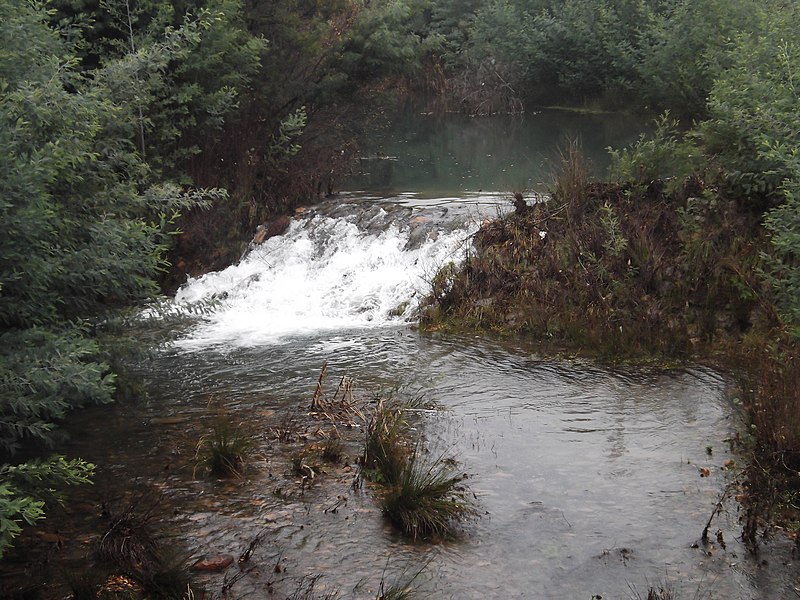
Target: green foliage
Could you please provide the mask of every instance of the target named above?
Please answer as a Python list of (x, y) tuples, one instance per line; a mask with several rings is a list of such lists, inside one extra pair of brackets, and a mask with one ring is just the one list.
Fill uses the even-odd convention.
[(755, 208), (761, 210), (782, 201), (783, 195), (781, 188), (784, 180), (794, 178), (796, 174), (793, 155), (784, 151), (784, 146), (795, 144), (800, 130), (800, 116), (797, 109), (800, 74), (800, 45), (795, 40), (794, 33), (800, 25), (800, 12), (786, 9), (771, 18), (768, 30), (759, 36), (742, 36), (731, 50), (729, 57), (731, 66), (715, 80), (708, 103), (709, 118), (698, 126), (709, 155), (713, 155), (726, 171), (731, 191), (748, 199)]
[[(179, 30), (166, 28), (162, 42), (108, 59), (89, 76), (80, 70), (77, 52), (80, 46), (47, 27), (52, 14), (39, 5), (17, 0), (1, 0), (0, 9), (0, 331), (0, 459), (7, 461), (24, 442), (32, 448), (51, 443), (57, 423), (71, 410), (87, 404), (111, 401), (115, 381), (85, 320), (99, 318), (115, 306), (147, 300), (157, 291), (153, 278), (165, 265), (163, 257), (173, 223), (182, 210), (222, 195), (215, 191), (189, 191), (169, 183), (153, 183), (152, 171), (137, 148), (137, 133), (146, 132), (146, 110), (152, 106), (170, 62), (176, 60), (190, 43), (198, 44), (199, 21)], [(19, 524), (42, 518), (45, 501), (54, 498), (55, 484), (85, 483), (92, 469), (83, 462), (57, 459), (1, 466), (3, 480), (2, 535), (0, 549), (5, 549), (19, 530)]]
[(761, 30), (770, 3), (756, 0), (680, 0), (665, 3), (665, 9), (656, 13), (651, 24), (644, 33), (643, 55), (637, 68), (641, 94), (646, 103), (657, 109), (671, 109), (675, 114), (692, 116), (704, 112), (706, 100), (714, 80), (725, 70), (728, 62), (728, 52), (739, 36), (749, 36)]
[(46, 461), (36, 460), (14, 466), (6, 464), (0, 467), (0, 530), (0, 559), (21, 530), (21, 523), (33, 524), (44, 517), (44, 510), (46, 503), (61, 503), (63, 498), (58, 489), (63, 486), (89, 483), (94, 470), (94, 466), (79, 459), (69, 461), (60, 456), (53, 456)]
[(38, 328), (19, 331), (8, 331), (0, 334), (0, 454), (12, 454), (26, 438), (50, 444), (55, 426), (70, 410), (87, 404), (108, 402), (112, 399), (114, 378), (105, 364), (95, 361), (99, 351), (95, 342), (84, 337), (82, 331), (76, 328), (56, 332)]
[(0, 469), (0, 476), (9, 484), (25, 492), (47, 501), (63, 502), (63, 497), (58, 490), (58, 486), (84, 484), (89, 483), (94, 470), (94, 466), (80, 459), (68, 460), (61, 456), (53, 456), (46, 460), (37, 459), (17, 465), (3, 465)]
[(257, 79), (251, 85), (256, 93), (254, 98), (258, 103), (268, 102), (257, 109), (260, 116), (269, 118), (271, 127), (301, 105), (316, 105), (318, 101), (335, 99), (338, 91), (346, 85), (347, 75), (333, 68), (358, 11), (348, 0), (313, 1), (301, 0), (280, 0), (273, 2), (248, 3), (246, 15), (248, 29), (254, 37), (268, 39), (269, 51), (264, 59)]
[[(156, 290), (152, 277), (163, 266), (162, 228), (189, 199), (175, 187), (163, 186), (143, 194), (140, 190), (148, 186), (148, 169), (132, 147), (130, 136), (120, 137), (120, 128), (131, 121), (115, 100), (113, 86), (118, 80), (112, 67), (89, 80), (76, 73), (66, 46), (24, 73), (6, 61), (14, 56), (0, 55), (0, 69), (8, 74), (0, 101), (0, 186), (4, 191), (0, 209), (0, 325), (16, 328), (50, 324), (103, 312), (116, 300), (136, 301), (151, 297)], [(57, 48), (58, 39), (43, 23), (44, 15), (23, 8), (0, 26), (8, 35), (19, 26), (39, 31), (43, 46)]]
[(343, 50), (342, 59), (343, 68), (350, 76), (361, 80), (388, 75), (408, 75), (419, 69), (425, 56), (437, 47), (440, 42), (438, 36), (431, 35), (429, 24), (430, 12), (432, 4), (431, 0), (375, 0), (368, 9), (361, 12), (354, 25)]
[(118, 120), (120, 129), (117, 133), (133, 141), (151, 169), (161, 174), (186, 179), (190, 159), (219, 136), (226, 118), (237, 109), (240, 96), (247, 92), (260, 67), (267, 46), (266, 41), (247, 32), (244, 23), (242, 3), (237, 0), (205, 0), (171, 3), (148, 0), (137, 2), (106, 0), (97, 4), (60, 0), (54, 18), (63, 27), (65, 23), (80, 23), (83, 36), (80, 40), (80, 66), (104, 84), (114, 102), (124, 109)]
[(527, 99), (540, 102), (576, 103), (589, 97), (606, 94), (618, 96), (633, 89), (638, 77), (636, 73), (646, 36), (646, 28), (652, 19), (653, 8), (646, 2), (631, 1), (621, 2), (596, 1), (539, 2), (491, 0), (478, 12), (471, 38), (470, 47), (474, 58), (490, 57), (503, 64), (511, 65), (516, 87), (523, 89)]
[(612, 107), (668, 109), (681, 116), (694, 116), (704, 112), (706, 100), (714, 81), (731, 64), (729, 52), (739, 38), (758, 35), (768, 27), (766, 18), (773, 13), (786, 13), (794, 10), (786, 3), (775, 0), (766, 3), (753, 0), (590, 0), (486, 0), (468, 4), (463, 18), (456, 20), (451, 13), (452, 0), (435, 1), (432, 13), (436, 18), (429, 25), (445, 42), (441, 49), (445, 63), (456, 69), (479, 69), (489, 61), (528, 102), (539, 103), (577, 104), (599, 100)]
[[(771, 12), (749, 2), (724, 3), (705, 2), (680, 5), (675, 9), (690, 26), (688, 48), (694, 43), (702, 45), (705, 70), (696, 65), (687, 67), (693, 78), (701, 78), (702, 82), (678, 84), (679, 74), (661, 71), (663, 76), (672, 78), (671, 90), (680, 90), (682, 85), (697, 91), (703, 82), (710, 91), (705, 109), (708, 116), (687, 133), (681, 134), (677, 122), (670, 120), (666, 114), (658, 120), (655, 133), (627, 149), (612, 152), (612, 174), (623, 181), (648, 185), (654, 181), (667, 181), (667, 191), (678, 190), (691, 175), (713, 180), (719, 189), (718, 195), (704, 201), (716, 207), (710, 212), (723, 216), (724, 197), (732, 197), (748, 211), (765, 217), (764, 224), (771, 237), (772, 250), (764, 255), (764, 275), (773, 288), (783, 323), (796, 328), (800, 318), (800, 270), (796, 248), (800, 240), (798, 185), (800, 178), (800, 160), (796, 148), (800, 123), (798, 111), (800, 71), (800, 46), (795, 42), (793, 33), (800, 24), (800, 15), (796, 7), (770, 2)], [(697, 108), (698, 99), (670, 99), (662, 93), (662, 98), (681, 109)], [(728, 285), (713, 274), (720, 269), (714, 268), (702, 280), (712, 288), (722, 290)], [(695, 233), (697, 251), (715, 244), (702, 230)], [(717, 14), (713, 32), (705, 31), (708, 25), (704, 18)], [(751, 285), (743, 282), (743, 293), (752, 296)], [(674, 40), (676, 34), (664, 34), (668, 40)]]
[[(785, 182), (782, 188), (784, 195), (784, 202), (768, 213), (764, 224), (771, 235), (772, 251), (765, 258), (768, 271), (767, 275), (773, 287), (780, 312), (783, 319), (791, 328), (794, 336), (800, 338), (800, 170), (792, 180)], [(797, 152), (795, 147), (792, 152)]]
[(307, 124), (307, 115), (305, 107), (300, 107), (281, 121), (276, 134), (273, 137), (267, 151), (266, 161), (276, 170), (283, 167), (288, 159), (297, 154), (301, 147), (296, 141), (303, 132)]
[(678, 121), (670, 118), (669, 112), (665, 112), (655, 122), (655, 131), (649, 135), (642, 134), (634, 145), (621, 149), (609, 149), (612, 160), (610, 171), (611, 177), (620, 181), (648, 185), (655, 181), (666, 181), (670, 183), (669, 189), (674, 189), (678, 186), (682, 186), (686, 179), (704, 167), (704, 154), (690, 134), (681, 131)]
[(485, 4), (485, 0), (435, 0), (431, 5), (430, 30), (441, 45), (440, 50), (444, 52), (443, 58), (453, 67), (461, 67), (463, 62), (462, 58), (467, 52), (467, 46), (476, 23), (478, 10)]
[(12, 543), (14, 538), (21, 532), (21, 521), (31, 525), (44, 517), (44, 502), (36, 500), (29, 496), (21, 496), (17, 490), (5, 483), (0, 483), (0, 559)]

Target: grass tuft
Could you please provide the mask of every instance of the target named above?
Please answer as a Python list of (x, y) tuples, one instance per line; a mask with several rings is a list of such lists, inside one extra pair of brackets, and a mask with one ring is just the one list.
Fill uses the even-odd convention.
[(96, 556), (100, 562), (114, 567), (121, 568), (128, 572), (132, 572), (141, 565), (150, 563), (157, 560), (159, 545), (152, 526), (154, 512), (157, 502), (145, 509), (140, 508), (139, 500), (130, 503), (116, 515), (112, 515), (110, 524), (108, 529), (101, 539), (96, 551)]
[(335, 464), (341, 462), (344, 457), (345, 450), (341, 440), (337, 437), (330, 436), (325, 441), (321, 449), (321, 456), (323, 460)]
[(326, 590), (324, 585), (320, 584), (323, 575), (316, 575), (314, 576), (306, 576), (301, 579), (292, 595), (287, 598), (287, 600), (335, 600), (339, 595), (337, 590)]
[(247, 455), (254, 445), (253, 439), (241, 433), (225, 420), (220, 420), (215, 423), (211, 434), (202, 437), (198, 443), (196, 454), (198, 461), (196, 465), (212, 476), (217, 478), (240, 477), (243, 473), (246, 462)]
[(389, 486), (382, 498), (381, 505), (385, 515), (399, 530), (415, 539), (436, 536), (449, 536), (455, 533), (457, 528), (463, 521), (477, 517), (477, 511), (472, 502), (471, 493), (463, 483), (467, 476), (453, 473), (448, 461), (442, 457), (433, 461), (427, 461), (421, 458), (419, 448), (415, 448), (406, 458), (395, 482)]
[(142, 565), (136, 575), (143, 587), (145, 597), (166, 600), (181, 599), (187, 596), (192, 596), (189, 571), (190, 554), (176, 552), (162, 548), (158, 554), (156, 560)]
[(99, 592), (106, 579), (105, 574), (95, 569), (85, 569), (87, 570), (69, 571), (64, 572), (64, 579), (70, 591), (72, 600), (96, 600)]
[(582, 148), (580, 141), (576, 138), (570, 138), (559, 149), (559, 159), (552, 175), (554, 183), (555, 193), (567, 206), (566, 214), (570, 222), (576, 222), (581, 219), (586, 209), (590, 186), (590, 167)]
[(373, 416), (368, 424), (363, 460), (364, 467), (373, 472), (373, 478), (387, 484), (391, 484), (398, 481), (405, 466), (409, 453), (409, 449), (407, 439), (410, 427), (406, 417), (406, 410), (403, 404), (380, 399)]
[[(188, 563), (191, 555), (184, 553), (179, 553), (161, 543), (151, 527), (158, 501), (143, 510), (140, 506), (140, 500), (129, 503), (118, 515), (112, 517), (109, 529), (100, 541), (96, 554), (99, 562), (116, 574), (99, 587), (100, 597), (126, 598), (139, 596), (137, 590), (139, 586), (145, 597), (153, 600), (183, 598), (191, 593)], [(76, 599), (80, 597), (98, 597), (98, 587), (90, 572), (77, 575), (72, 574), (66, 577)]]
[(396, 585), (381, 591), (376, 598), (376, 600), (411, 600), (416, 597), (416, 596), (413, 590), (406, 586)]

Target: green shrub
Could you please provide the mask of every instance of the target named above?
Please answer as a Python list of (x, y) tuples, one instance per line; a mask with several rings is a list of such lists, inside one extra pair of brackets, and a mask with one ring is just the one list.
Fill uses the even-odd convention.
[(667, 190), (673, 191), (684, 185), (687, 178), (706, 168), (705, 158), (701, 149), (691, 135), (681, 131), (679, 122), (671, 117), (668, 111), (655, 120), (655, 131), (649, 135), (642, 134), (636, 143), (622, 149), (608, 149), (612, 160), (610, 175), (612, 179), (622, 182), (638, 184), (646, 187), (653, 182), (664, 181), (668, 182)]
[(79, 459), (69, 461), (60, 456), (54, 456), (46, 460), (33, 460), (17, 465), (0, 465), (0, 558), (19, 533), (23, 523), (32, 524), (43, 518), (46, 505), (63, 503), (64, 499), (60, 491), (62, 486), (89, 483), (94, 470), (94, 466)]
[(795, 337), (800, 338), (800, 170), (794, 179), (783, 184), (784, 202), (769, 212), (765, 220), (765, 226), (771, 235), (772, 249), (765, 257), (768, 278), (774, 290), (779, 311), (783, 320), (791, 329)]

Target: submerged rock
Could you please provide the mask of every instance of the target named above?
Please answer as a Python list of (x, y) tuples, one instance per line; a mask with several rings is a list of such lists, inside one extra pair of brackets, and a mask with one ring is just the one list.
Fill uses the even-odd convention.
[(191, 570), (196, 571), (204, 571), (211, 572), (224, 570), (234, 562), (234, 557), (228, 554), (224, 554), (198, 560), (192, 565)]

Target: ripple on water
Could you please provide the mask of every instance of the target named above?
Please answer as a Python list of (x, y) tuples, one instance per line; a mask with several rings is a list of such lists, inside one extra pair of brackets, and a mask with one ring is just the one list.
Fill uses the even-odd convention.
[[(258, 552), (263, 575), (237, 583), (239, 593), (263, 593), (263, 581), (279, 575), (268, 570), (280, 561), (292, 576), (320, 573), (346, 597), (369, 597), (364, 590), (376, 588), (384, 568), (393, 577), (427, 564), (426, 589), (450, 598), (531, 597), (629, 597), (629, 584), (646, 589), (647, 583), (668, 577), (685, 597), (713, 581), (713, 593), (740, 598), (760, 598), (764, 589), (780, 594), (783, 576), (758, 580), (736, 540), (736, 514), (720, 517), (717, 523), (728, 541), (728, 551), (692, 549), (726, 480), (721, 466), (729, 456), (725, 441), (735, 423), (726, 378), (703, 368), (668, 371), (612, 370), (585, 363), (542, 359), (523, 347), (485, 340), (428, 336), (401, 329), (299, 337), (288, 344), (186, 353), (165, 352), (143, 372), (155, 393), (149, 405), (131, 408), (117, 425), (123, 430), (133, 418), (136, 443), (116, 450), (118, 474), (124, 477), (127, 452), (143, 447), (153, 450), (138, 463), (155, 480), (171, 448), (186, 454), (220, 408), (258, 435), (262, 455), (244, 480), (225, 486), (193, 480), (185, 469), (160, 484), (181, 507), (173, 522), (190, 547), (210, 552), (238, 553), (263, 530), (269, 540)], [(368, 489), (353, 490), (352, 473), (332, 472), (301, 494), (276, 443), (267, 433), (284, 415), (308, 404), (322, 364), (327, 359), (331, 383), (347, 373), (364, 395), (403, 381), (443, 408), (420, 422), (431, 452), (457, 455), (485, 514), (461, 541), (433, 545), (405, 543), (384, 523)], [(178, 420), (158, 424), (146, 419), (166, 415)], [(711, 469), (711, 477), (699, 477), (698, 466)]]
[[(406, 223), (420, 207), (372, 207), (355, 220), (344, 203), (295, 224), (286, 239), (273, 241), (238, 266), (191, 284), (185, 294), (199, 299), (222, 290), (227, 295), (178, 347), (158, 353), (136, 373), (152, 392), (148, 402), (89, 411), (72, 425), (77, 434), (64, 451), (103, 464), (96, 497), (119, 495), (120, 481), (153, 486), (169, 498), (176, 512), (167, 516), (182, 542), (198, 553), (238, 555), (261, 533), (265, 540), (251, 560), (258, 568), (235, 585), (239, 597), (264, 597), (267, 581), (289, 585), (304, 574), (324, 573), (327, 584), (341, 590), (341, 597), (374, 597), (383, 572), (391, 578), (426, 567), (426, 588), (449, 598), (537, 597), (550, 598), (629, 597), (631, 583), (640, 588), (665, 576), (676, 584), (678, 596), (691, 597), (709, 580), (717, 597), (781, 597), (789, 586), (782, 572), (771, 575), (747, 561), (736, 539), (736, 505), (715, 522), (728, 542), (727, 549), (692, 549), (727, 478), (722, 468), (735, 419), (725, 376), (701, 367), (670, 371), (604, 368), (587, 361), (562, 361), (542, 357), (523, 343), (410, 332), (404, 317), (390, 317), (389, 310), (414, 297), (407, 276), (410, 269), (421, 279), (434, 265), (464, 254), (464, 230), (446, 230), (409, 250)], [(456, 455), (485, 514), (460, 541), (432, 545), (403, 541), (384, 523), (370, 488), (353, 487), (353, 472), (331, 468), (310, 487), (302, 488), (290, 469), (290, 454), (302, 448), (302, 440), (289, 445), (276, 440), (275, 429), (307, 408), (325, 361), (331, 388), (346, 374), (363, 397), (407, 383), (406, 393), (422, 394), (442, 410), (420, 415), (417, 425), (432, 455)], [(220, 415), (225, 415), (258, 440), (246, 478), (223, 485), (192, 478), (196, 444)], [(310, 274), (312, 265), (290, 263), (308, 256), (330, 267)], [(384, 272), (396, 277), (391, 285), (372, 280)], [(317, 321), (330, 309), (336, 313), (324, 328)], [(210, 585), (221, 586), (222, 576), (208, 576)], [(350, 461), (360, 452), (355, 441)]]

